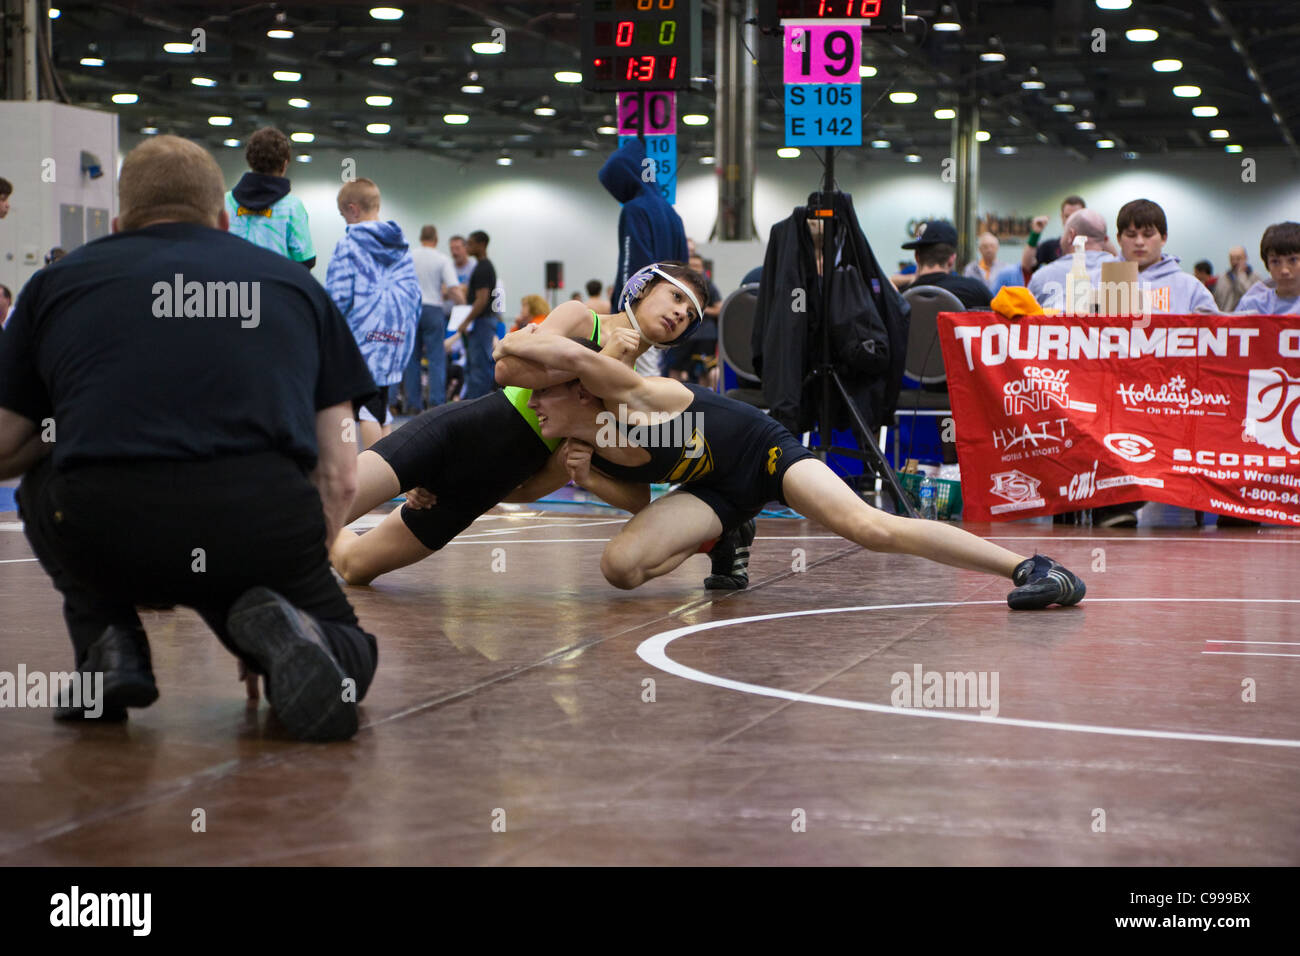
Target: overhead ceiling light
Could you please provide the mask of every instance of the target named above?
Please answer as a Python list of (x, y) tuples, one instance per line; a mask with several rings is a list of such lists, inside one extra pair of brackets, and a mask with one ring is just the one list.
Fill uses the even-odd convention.
[(1241, 145), (1233, 144), (1225, 146), (1225, 153), (1240, 153), (1243, 151), (1243, 147)]
[(707, 125), (709, 121), (709, 116), (702, 114), (686, 114), (681, 117), (682, 121), (685, 125), (696, 126), (700, 126)]
[(116, 104), (130, 105), (138, 102), (139, 96), (135, 93), (116, 93), (111, 96), (111, 101)]
[(404, 14), (403, 9), (392, 7), (375, 7), (370, 9), (369, 13), (371, 17), (377, 20), (391, 21), (401, 19)]
[(398, 61), (394, 58), (389, 56), (381, 56), (372, 58), (372, 65), (383, 67), (389, 67), (396, 66)]
[(295, 158), (297, 162), (304, 163), (310, 163), (312, 160), (311, 154), (299, 153)]
[(191, 54), (195, 51), (192, 43), (174, 42), (168, 42), (163, 45), (164, 51), (168, 53), (177, 54)]
[(508, 166), (512, 165), (512, 161), (511, 157), (507, 156), (501, 156), (496, 159), (496, 164), (503, 166)]
[(1074, 112), (1076, 108), (1073, 103), (1060, 103), (1054, 104), (1053, 109), (1055, 112), (1066, 113)]
[(539, 116), (548, 117), (556, 115), (556, 111), (555, 108), (548, 106), (539, 106), (534, 109), (534, 114)]
[(1185, 98), (1194, 98), (1200, 96), (1202, 91), (1200, 87), (1192, 85), (1181, 85), (1173, 87), (1172, 92), (1176, 97)]
[(999, 51), (988, 51), (980, 55), (980, 60), (984, 62), (1004, 62), (1006, 58), (1005, 54)]
[(1208, 118), (1217, 116), (1219, 112), (1217, 107), (1209, 105), (1199, 105), (1192, 108), (1192, 115), (1201, 118)]
[(208, 116), (208, 121), (209, 125), (217, 127), (223, 127), (232, 125), (233, 121), (232, 117), (221, 115)]
[(1106, 10), (1123, 10), (1128, 9), (1131, 5), (1132, 0), (1096, 0), (1096, 4), (1099, 9)]
[(295, 142), (310, 143), (314, 141), (315, 137), (313, 133), (299, 131), (290, 134), (290, 139)]
[(988, 131), (982, 130), (976, 131), (976, 140), (979, 142), (986, 142), (991, 139), (991, 135)]
[(365, 128), (368, 133), (379, 135), (388, 134), (391, 130), (391, 125), (387, 123), (377, 122), (367, 124)]
[(158, 127), (151, 126), (141, 128), (140, 133), (146, 135), (156, 135), (159, 131)]
[(1229, 131), (1225, 129), (1215, 129), (1208, 132), (1208, 134), (1211, 139), (1227, 139), (1230, 135)]
[(596, 133), (603, 135), (613, 135), (617, 133), (617, 128), (609, 125), (602, 125), (596, 129)]
[(931, 29), (937, 32), (960, 32), (962, 28), (961, 24), (957, 22), (949, 20), (945, 20), (934, 23)]
[(941, 120), (950, 120), (956, 118), (956, 110), (949, 108), (940, 108), (933, 111), (934, 118)]
[(290, 39), (294, 37), (294, 31), (290, 29), (280, 28), (268, 29), (266, 34), (268, 38), (277, 39)]
[(466, 125), (469, 121), (469, 116), (465, 114), (450, 113), (443, 116), (444, 123), (451, 125)]
[(1003, 155), (1011, 155), (1017, 153), (1017, 147), (1009, 145), (1002, 145), (997, 148), (998, 152)]
[(1096, 142), (1096, 148), (1101, 149), (1110, 149), (1115, 147), (1115, 141), (1108, 139), (1101, 139)]
[(1094, 122), (1086, 120), (1081, 120), (1075, 123), (1075, 128), (1079, 130), (1095, 130), (1096, 126)]
[(1139, 153), (1132, 151), (1126, 151), (1123, 155), (1124, 160), (1135, 160), (1139, 158)]
[(217, 86), (217, 80), (208, 77), (196, 76), (191, 79), (192, 85), (208, 88)]
[(370, 106), (381, 107), (391, 106), (393, 102), (393, 98), (389, 95), (373, 94), (365, 97), (366, 104)]
[(891, 145), (890, 141), (882, 139), (876, 139), (871, 142), (871, 147), (878, 149), (888, 149)]
[(297, 82), (301, 80), (302, 74), (296, 71), (275, 71), (271, 74), (275, 80), (283, 82)]
[(702, 156), (699, 160), (700, 164), (705, 165), (712, 165), (716, 163), (715, 157), (711, 156)]
[(799, 148), (795, 147), (782, 147), (777, 150), (778, 157), (785, 159), (797, 158), (801, 152)]
[(61, 11), (59, 8), (51, 7), (48, 12), (49, 19), (58, 19), (61, 15)]
[(584, 156), (587, 154), (588, 150), (584, 148), (577, 148), (570, 150), (570, 155), (577, 157)]
[(896, 91), (889, 94), (890, 101), (897, 104), (908, 104), (915, 103), (918, 98), (916, 92), (904, 91)]
[(1049, 137), (1046, 134), (1039, 132), (1035, 134), (1036, 140), (1043, 144), (1048, 144), (1050, 141)]
[(554, 78), (559, 82), (572, 84), (581, 83), (583, 78), (582, 73), (571, 71), (559, 71), (554, 74)]
[(906, 154), (904, 158), (906, 162), (911, 163), (919, 163), (922, 161), (922, 157), (920, 155), (912, 153), (913, 154)]
[(102, 67), (104, 64), (104, 60), (100, 58), (90, 57), (85, 57), (80, 59), (80, 65), (90, 67)]
[(237, 139), (232, 138), (228, 138), (222, 141), (224, 146), (233, 148), (241, 145), (241, 141)]
[(1127, 30), (1125, 35), (1128, 40), (1132, 42), (1152, 42), (1159, 38), (1159, 32), (1153, 29), (1140, 28)]
[(473, 52), (484, 55), (494, 55), (504, 52), (504, 45), (494, 42), (486, 41), (472, 43), (471, 48)]
[(1023, 90), (1044, 90), (1046, 84), (1040, 80), (1031, 80), (1022, 81), (1021, 86)]
[(473, 84), (468, 84), (461, 87), (461, 91), (468, 94), (480, 94), (484, 92), (484, 86)]
[(292, 98), (288, 100), (288, 106), (299, 109), (305, 109), (310, 107), (310, 102), (308, 99), (300, 98)]
[(1152, 68), (1157, 72), (1177, 72), (1181, 70), (1183, 65), (1181, 60), (1175, 59), (1160, 59), (1152, 62)]
[(875, 66), (867, 64), (862, 64), (859, 69), (860, 77), (863, 78), (868, 78), (876, 76), (878, 71)]

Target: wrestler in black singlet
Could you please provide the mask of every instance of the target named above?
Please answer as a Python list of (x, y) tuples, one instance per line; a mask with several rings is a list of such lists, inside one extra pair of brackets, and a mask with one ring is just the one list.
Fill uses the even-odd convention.
[[(542, 439), (536, 413), (527, 407), (532, 390), (509, 387), (475, 399), (444, 404), (427, 410), (370, 447), (396, 472), (400, 489), (424, 488), (437, 496), (437, 503), (429, 509), (401, 508), (401, 518), (420, 543), (436, 552), (540, 469), (561, 441)], [(591, 340), (600, 346), (602, 338), (599, 318), (594, 311)]]
[(617, 465), (593, 453), (592, 465), (610, 477), (631, 482), (664, 482), (684, 484), (685, 490), (708, 504), (721, 520), (724, 533), (755, 517), (772, 499), (786, 503), (781, 491), (784, 474), (793, 463), (813, 456), (787, 429), (758, 409), (688, 383), (694, 401), (683, 412), (659, 425), (640, 427), (617, 423), (629, 443), (642, 447), (651, 455), (649, 463), (637, 466)]

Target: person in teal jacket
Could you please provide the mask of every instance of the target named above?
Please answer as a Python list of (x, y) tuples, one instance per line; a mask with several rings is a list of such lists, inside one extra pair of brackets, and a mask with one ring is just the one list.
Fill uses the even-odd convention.
[(291, 156), (289, 140), (280, 130), (264, 126), (248, 138), (245, 154), (250, 169), (224, 198), (230, 223), (228, 231), (261, 247), (278, 253), (311, 269), (315, 264), (316, 256), (310, 233), (307, 212), (301, 200), (290, 194), (290, 181), (286, 176)]

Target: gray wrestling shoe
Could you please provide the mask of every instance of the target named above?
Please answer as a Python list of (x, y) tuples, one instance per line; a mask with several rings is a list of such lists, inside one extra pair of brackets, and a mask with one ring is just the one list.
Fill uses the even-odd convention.
[(1071, 606), (1082, 600), (1086, 593), (1086, 586), (1082, 580), (1054, 560), (1042, 555), (1037, 555), (1018, 564), (1013, 573), (1013, 582), (1018, 586), (1007, 596), (1008, 605), (1013, 609), (1042, 609), (1052, 605)]

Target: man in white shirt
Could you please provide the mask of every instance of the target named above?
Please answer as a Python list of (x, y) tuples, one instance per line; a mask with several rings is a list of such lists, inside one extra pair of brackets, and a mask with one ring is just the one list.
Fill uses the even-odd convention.
[[(451, 259), (437, 250), (437, 229), (427, 224), (420, 231), (420, 245), (410, 249), (422, 295), (422, 307), (414, 349), (403, 378), (404, 410), (410, 414), (417, 414), (426, 408), (441, 404), (446, 398), (446, 359), (443, 345), (446, 334), (449, 306), (463, 302), (455, 269)], [(421, 355), (428, 359), (429, 391), (427, 406), (423, 400), (421, 384)]]
[(1117, 259), (1105, 250), (1108, 243), (1107, 227), (1104, 217), (1095, 210), (1084, 208), (1072, 214), (1065, 225), (1061, 241), (1062, 254), (1060, 258), (1038, 269), (1031, 278), (1028, 288), (1044, 309), (1064, 309), (1067, 277), (1073, 266), (1073, 248), (1076, 237), (1082, 236), (1086, 239), (1085, 262), (1090, 284), (1095, 289), (1099, 284), (1102, 264)]

